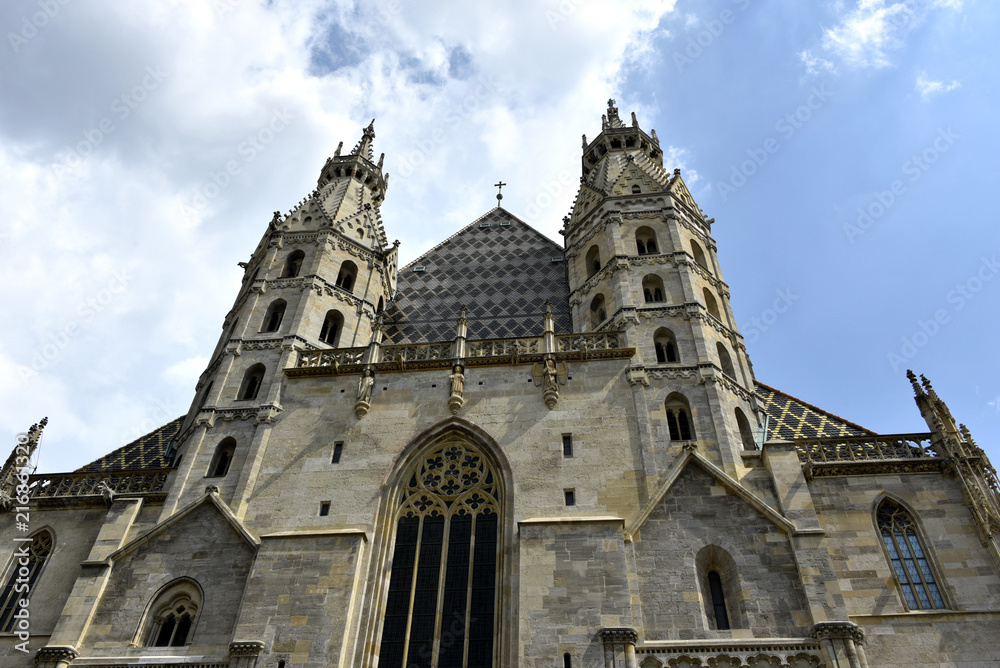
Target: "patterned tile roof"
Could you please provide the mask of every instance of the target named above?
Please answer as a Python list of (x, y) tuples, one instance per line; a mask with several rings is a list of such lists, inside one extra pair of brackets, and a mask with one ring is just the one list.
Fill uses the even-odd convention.
[(386, 341), (392, 343), (409, 343), (452, 340), (455, 336), (456, 321), (462, 305), (468, 308), (468, 339), (479, 339), (542, 335), (545, 300), (551, 300), (556, 333), (570, 333), (572, 329), (568, 300), (569, 290), (564, 261), (552, 262), (553, 257), (563, 258), (563, 248), (502, 208), (497, 207), (401, 269), (398, 275), (396, 297), (386, 310)]
[(185, 416), (181, 416), (157, 429), (77, 470), (79, 472), (92, 472), (168, 468), (171, 464), (170, 458), (164, 456), (167, 446), (180, 430)]
[(770, 418), (768, 438), (795, 439), (874, 435), (875, 432), (819, 408), (769, 386), (758, 382), (756, 394), (762, 399), (764, 409)]

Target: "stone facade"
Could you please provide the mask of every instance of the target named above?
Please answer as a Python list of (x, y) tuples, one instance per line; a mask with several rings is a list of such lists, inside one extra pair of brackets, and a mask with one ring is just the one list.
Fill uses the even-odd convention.
[[(499, 207), (401, 269), (377, 213), (388, 183), (372, 153), (373, 125), (349, 154), (338, 152), (324, 166), (316, 190), (287, 216), (275, 216), (246, 266), (247, 275), (187, 415), (77, 472), (16, 477), (16, 452), (0, 474), (5, 512), (0, 547), (24, 537), (52, 543), (29, 560), (0, 548), (4, 582), (16, 585), (20, 566), (31, 581), (28, 605), (6, 592), (0, 651), (4, 665), (47, 668), (148, 665), (251, 668), (417, 666), (579, 667), (996, 665), (1000, 658), (994, 635), (1000, 624), (1000, 510), (996, 472), (926, 379), (910, 378), (927, 434), (880, 435), (757, 382), (734, 319), (710, 227), (677, 171), (665, 171), (656, 134), (622, 122), (612, 102), (596, 139), (584, 142), (581, 190), (557, 246)], [(14, 522), (18, 504), (29, 506), (31, 535), (22, 536)]]

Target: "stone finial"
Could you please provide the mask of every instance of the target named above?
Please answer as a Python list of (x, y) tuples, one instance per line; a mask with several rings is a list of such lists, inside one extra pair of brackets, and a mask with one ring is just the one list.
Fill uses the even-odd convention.
[(632, 127), (637, 129), (639, 126), (637, 119), (636, 113), (633, 111), (631, 113), (631, 117)]
[(582, 148), (586, 150), (588, 143), (586, 134), (582, 134)]
[(383, 151), (380, 155), (377, 165), (378, 168), (381, 172), (384, 162), (385, 154)]
[(335, 157), (340, 157), (343, 149), (343, 146), (344, 142), (340, 141), (335, 151), (334, 156)]
[(656, 132), (655, 129), (651, 129), (651, 130), (650, 134), (652, 139), (657, 145), (659, 144), (659, 140)]
[(916, 398), (920, 398), (925, 394), (917, 379), (916, 374), (911, 370), (907, 370), (906, 375), (910, 382), (914, 390)]

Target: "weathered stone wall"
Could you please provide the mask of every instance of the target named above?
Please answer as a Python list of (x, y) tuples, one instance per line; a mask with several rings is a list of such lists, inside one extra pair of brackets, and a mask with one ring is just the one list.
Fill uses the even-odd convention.
[[(225, 656), (235, 627), (247, 577), (253, 562), (255, 549), (237, 532), (211, 503), (206, 502), (113, 563), (110, 579), (93, 617), (81, 654), (89, 656), (141, 656), (151, 653), (205, 654)], [(204, 592), (203, 604), (190, 637), (191, 646), (186, 648), (158, 648), (128, 647), (133, 642), (143, 643), (145, 638), (137, 637), (139, 626), (154, 596), (167, 584), (185, 576), (197, 582)]]
[[(789, 538), (778, 526), (720, 484), (698, 465), (693, 463), (688, 465), (640, 530), (634, 544), (643, 632), (646, 641), (740, 637), (804, 637), (811, 622)], [(708, 568), (715, 568), (722, 578), (732, 631), (717, 631), (711, 618), (711, 601), (699, 579), (705, 577)]]

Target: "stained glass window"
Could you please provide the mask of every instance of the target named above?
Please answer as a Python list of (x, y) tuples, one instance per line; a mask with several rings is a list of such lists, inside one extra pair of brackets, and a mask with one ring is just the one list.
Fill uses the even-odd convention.
[(946, 607), (911, 517), (900, 505), (886, 499), (879, 507), (877, 513), (877, 524), (888, 553), (891, 565), (902, 589), (907, 605), (910, 609), (929, 609)]

